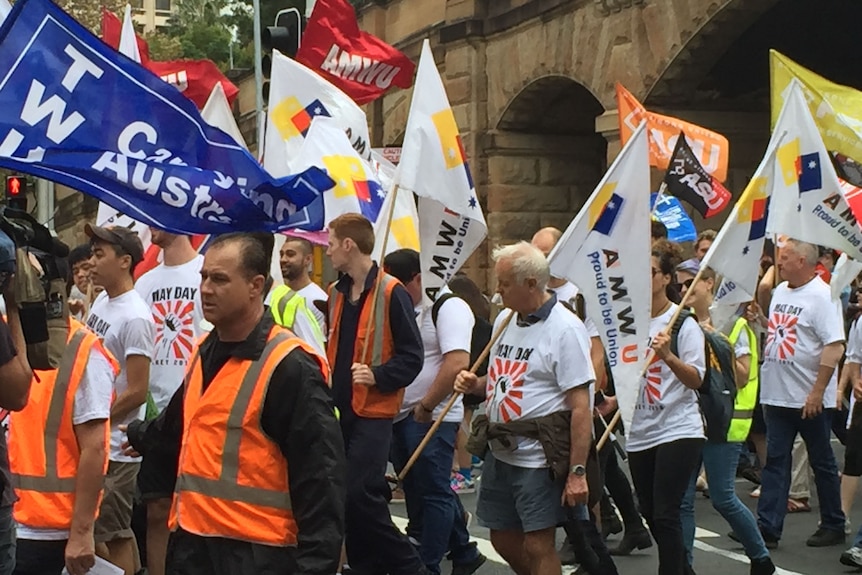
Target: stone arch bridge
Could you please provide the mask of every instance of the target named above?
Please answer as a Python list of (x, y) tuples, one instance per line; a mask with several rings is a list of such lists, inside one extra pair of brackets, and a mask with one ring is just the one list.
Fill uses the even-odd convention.
[[(732, 143), (728, 187), (738, 196), (763, 153), (769, 135), (768, 48), (774, 48), (835, 81), (862, 88), (861, 48), (854, 40), (856, 23), (862, 21), (862, 3), (845, 0), (369, 0), (360, 10), (361, 26), (417, 59), (423, 38), (429, 38), (462, 134), (488, 221), (490, 236), (499, 243), (528, 238), (542, 225), (565, 227), (596, 185), (608, 163), (620, 150), (614, 88), (615, 81), (622, 83), (650, 109), (684, 118), (725, 134)], [(374, 145), (398, 145), (402, 138), (410, 101), (410, 90), (392, 93), (368, 107)], [(492, 245), (488, 242), (470, 260), (466, 271), (482, 286), (493, 286), (488, 257)], [(653, 171), (654, 184), (661, 175)]]

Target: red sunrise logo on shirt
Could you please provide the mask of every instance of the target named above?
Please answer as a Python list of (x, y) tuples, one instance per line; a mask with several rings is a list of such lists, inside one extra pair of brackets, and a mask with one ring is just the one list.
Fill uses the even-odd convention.
[(186, 300), (169, 300), (154, 303), (152, 308), (157, 333), (155, 341), (156, 345), (170, 345), (170, 352), (175, 359), (187, 359), (195, 345), (193, 325), (194, 317), (193, 311), (194, 303)]
[[(523, 378), (528, 366), (526, 361), (504, 359), (496, 356), (488, 374), (488, 395), (490, 402), (496, 403), (499, 415), (503, 422), (508, 422), (522, 413), (521, 402), (523, 398)], [(497, 398), (498, 392), (503, 399)]]
[(644, 387), (644, 394), (645, 398), (650, 405), (660, 402), (662, 395), (661, 382), (662, 384), (661, 375), (662, 367), (657, 361), (653, 361), (648, 370), (647, 375), (646, 383)]
[(766, 345), (767, 355), (783, 360), (795, 356), (795, 349), (798, 339), (796, 331), (796, 327), (798, 320), (798, 316), (789, 314), (775, 312), (770, 318), (768, 326), (768, 335)]

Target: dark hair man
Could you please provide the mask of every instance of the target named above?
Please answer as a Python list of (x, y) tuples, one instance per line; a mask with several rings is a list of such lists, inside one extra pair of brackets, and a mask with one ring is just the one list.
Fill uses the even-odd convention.
[[(173, 531), (168, 549), (166, 572), (190, 575), (272, 575), (286, 573), (330, 575), (338, 569), (343, 536), (345, 473), (342, 441), (327, 385), (327, 367), (305, 342), (275, 324), (263, 303), (264, 288), (269, 271), (272, 247), (256, 234), (237, 233), (218, 237), (208, 246), (201, 271), (200, 293), (204, 318), (215, 327), (194, 351), (185, 380), (161, 415), (150, 423), (134, 422), (129, 429), (129, 441), (147, 457), (160, 442), (174, 447), (174, 459), (182, 448), (170, 523)], [(173, 465), (161, 449), (157, 452), (166, 466)]]

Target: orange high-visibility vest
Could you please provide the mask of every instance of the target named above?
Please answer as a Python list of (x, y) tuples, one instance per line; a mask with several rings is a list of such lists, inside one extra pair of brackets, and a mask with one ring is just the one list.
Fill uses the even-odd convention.
[(199, 349), (196, 349), (187, 373), (184, 400), (183, 444), (169, 526), (203, 536), (221, 537), (274, 546), (296, 545), (298, 528), (293, 516), (288, 481), (288, 463), (277, 444), (262, 431), (260, 420), (269, 381), (275, 369), (291, 351), (300, 347), (317, 360), (324, 378), (328, 379), (328, 369), (323, 358), (317, 355), (310, 346), (284, 328), (273, 326), (262, 354), (257, 361), (230, 358), (204, 392)]
[[(391, 358), (394, 352), (394, 345), (390, 327), (390, 304), (393, 290), (401, 282), (384, 272), (377, 281), (381, 282), (377, 295), (373, 321), (369, 322), (372, 312), (373, 288), (365, 299), (360, 313), (354, 345), (353, 362), (365, 364), (374, 367), (384, 364)], [(358, 416), (369, 418), (392, 418), (399, 412), (404, 394), (403, 388), (395, 392), (382, 393), (376, 386), (352, 385), (352, 408)], [(329, 365), (334, 367), (337, 353), (342, 309), (345, 303), (345, 295), (332, 284), (329, 290), (329, 323), (330, 329), (327, 350)], [(365, 357), (361, 357), (367, 337), (371, 339)]]
[[(8, 444), (10, 467), (18, 500), (14, 507), (14, 520), (30, 527), (42, 529), (67, 529), (71, 527), (75, 497), (75, 487), (80, 453), (73, 425), (74, 398), (83, 376), (91, 353), (100, 352), (112, 363), (115, 378), (119, 371), (119, 366), (111, 354), (105, 350), (97, 336), (75, 319), (70, 319), (68, 342), (57, 370), (35, 370), (28, 403), (22, 411), (11, 414)], [(105, 452), (103, 471), (107, 472), (110, 428), (106, 419), (104, 440)]]

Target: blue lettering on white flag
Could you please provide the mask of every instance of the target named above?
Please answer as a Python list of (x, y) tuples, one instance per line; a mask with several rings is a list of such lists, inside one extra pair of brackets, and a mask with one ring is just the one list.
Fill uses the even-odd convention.
[(335, 184), (321, 169), (312, 168), (300, 174), (276, 179), (267, 174), (250, 154), (225, 133), (206, 124), (192, 103), (173, 87), (100, 41), (49, 0), (19, 0), (0, 31), (0, 165), (70, 186), (95, 197), (139, 221), (174, 232), (207, 234), (235, 231), (273, 231), (299, 227), (310, 231), (323, 227), (323, 192)]
[[(696, 239), (697, 233), (693, 222), (684, 209), (679, 200), (675, 197), (668, 194), (663, 194), (659, 205), (654, 214), (666, 226), (668, 233), (668, 240), (676, 242), (692, 241)], [(651, 198), (650, 205), (654, 207), (657, 193), (652, 193)]]

